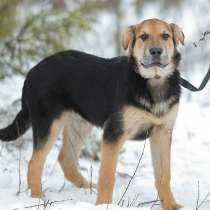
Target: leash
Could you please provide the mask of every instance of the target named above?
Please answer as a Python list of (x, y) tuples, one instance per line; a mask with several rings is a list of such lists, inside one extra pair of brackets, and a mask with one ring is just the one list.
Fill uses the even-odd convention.
[(182, 86), (187, 89), (193, 92), (195, 92), (203, 90), (206, 85), (208, 82), (210, 78), (210, 66), (208, 70), (208, 71), (205, 76), (199, 87), (197, 88), (194, 86), (189, 82), (181, 77), (180, 80), (180, 82), (181, 86)]

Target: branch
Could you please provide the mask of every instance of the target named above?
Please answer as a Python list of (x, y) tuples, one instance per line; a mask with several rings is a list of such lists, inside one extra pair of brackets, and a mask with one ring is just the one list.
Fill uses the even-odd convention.
[(199, 180), (198, 182), (198, 186), (197, 189), (198, 187), (197, 194), (196, 209), (197, 210), (199, 210), (202, 205), (207, 202), (209, 202), (208, 197), (209, 199), (210, 193), (210, 191), (206, 194), (202, 200), (200, 202), (200, 189)]
[(28, 28), (32, 25), (33, 25), (33, 23), (43, 14), (42, 10), (38, 15), (35, 15), (26, 21), (21, 28), (20, 28), (18, 33), (16, 37), (16, 41), (19, 42), (20, 42), (23, 36), (26, 32)]
[(199, 208), (199, 204), (200, 194), (200, 188), (199, 181), (198, 179), (197, 188), (197, 197), (196, 206), (196, 210), (200, 209)]
[(206, 30), (206, 31), (202, 33), (202, 35), (200, 39), (194, 42), (193, 43), (194, 46), (197, 47), (198, 47), (198, 43), (201, 42), (205, 41), (207, 36), (210, 35), (210, 29), (208, 30)]
[[(70, 198), (70, 199), (61, 200), (57, 201), (51, 201), (47, 200), (40, 204), (40, 203), (36, 205), (34, 205), (23, 207), (24, 209), (28, 209), (37, 207), (38, 208), (42, 206), (43, 206), (45, 210), (47, 206), (51, 207), (53, 204), (58, 203), (59, 203), (67, 201), (71, 201), (74, 200)], [(12, 209), (14, 210), (18, 210), (18, 208), (14, 208), (16, 209)]]
[(120, 199), (118, 203), (119, 206), (122, 201), (124, 197), (127, 192), (130, 185), (133, 179), (136, 174), (140, 164), (145, 150), (146, 144), (146, 139), (145, 141), (142, 152), (140, 156), (139, 160), (134, 172), (129, 181), (125, 190)]
[(145, 205), (152, 204), (152, 206), (156, 205), (158, 201), (159, 202), (161, 201), (157, 199), (155, 200), (153, 200), (139, 203), (137, 207), (139, 207)]

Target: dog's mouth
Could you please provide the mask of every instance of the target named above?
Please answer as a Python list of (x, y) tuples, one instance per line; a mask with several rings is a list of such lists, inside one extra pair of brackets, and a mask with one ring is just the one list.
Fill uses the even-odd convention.
[(160, 57), (160, 56), (153, 57), (149, 56), (143, 56), (143, 58), (144, 59), (140, 60), (141, 65), (145, 68), (149, 68), (154, 67), (164, 68), (169, 64), (167, 56)]
[(165, 64), (164, 64), (160, 62), (156, 61), (154, 62), (153, 62), (149, 64), (145, 64), (141, 62), (141, 65), (145, 68), (149, 68), (154, 67), (157, 66), (155, 67), (165, 68), (168, 64), (169, 63)]

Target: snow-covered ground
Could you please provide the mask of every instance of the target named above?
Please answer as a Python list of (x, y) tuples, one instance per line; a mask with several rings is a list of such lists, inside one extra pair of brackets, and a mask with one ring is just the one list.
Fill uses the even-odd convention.
[[(21, 152), (20, 172), (21, 176), (21, 193), (17, 195), (19, 184), (19, 159), (20, 155), (19, 150), (7, 150), (5, 144), (0, 144), (0, 209), (4, 210), (23, 209), (79, 210), (96, 210), (107, 209), (114, 210), (123, 209), (116, 205), (121, 197), (135, 169), (144, 146), (144, 142), (127, 142), (120, 156), (117, 172), (116, 186), (114, 192), (114, 205), (94, 207), (96, 195), (96, 190), (91, 191), (77, 188), (65, 180), (57, 159), (58, 152), (61, 141), (58, 141), (49, 155), (46, 164), (43, 177), (43, 189), (45, 193), (46, 199), (53, 203), (46, 202), (38, 208), (37, 205), (43, 204), (43, 201), (31, 198), (29, 193), (26, 189), (26, 180), (27, 166), (31, 155), (32, 143), (29, 133), (28, 146), (23, 148)], [(180, 105), (180, 109), (173, 137), (172, 158), (172, 188), (178, 201), (184, 206), (183, 210), (189, 210), (196, 209), (196, 202), (200, 204), (210, 190), (210, 134), (209, 130), (210, 112), (209, 106), (200, 106), (195, 103), (189, 103), (183, 98)], [(123, 206), (135, 209), (140, 204), (149, 201), (156, 200), (157, 196), (154, 186), (154, 181), (150, 153), (149, 141), (147, 139), (146, 148), (140, 166), (136, 175), (133, 179), (124, 198)], [(14, 100), (20, 97), (20, 92), (23, 81), (23, 78), (15, 77), (1, 83), (0, 96), (0, 108), (5, 108)], [(91, 167), (93, 167), (92, 179), (96, 182), (98, 177), (98, 173), (99, 163), (87, 158), (81, 158), (80, 164), (82, 172), (87, 178), (91, 177)], [(200, 207), (199, 210), (210, 210), (210, 195)], [(156, 210), (161, 209), (159, 205), (154, 205), (151, 202), (138, 209), (152, 209)], [(1, 122), (7, 120), (1, 118)], [(197, 97), (200, 97), (198, 92)]]
[[(45, 202), (30, 197), (30, 192), (27, 191), (26, 177), (28, 162), (31, 156), (32, 144), (30, 133), (27, 134), (29, 144), (21, 150), (20, 172), (21, 176), (21, 193), (17, 194), (19, 187), (19, 160), (20, 154), (19, 150), (9, 150), (4, 143), (0, 143), (0, 210), (27, 209), (38, 210), (36, 209), (59, 210), (120, 210), (129, 208), (131, 210), (143, 203), (157, 199), (157, 193), (154, 187), (154, 180), (150, 154), (149, 140), (146, 141), (146, 148), (139, 168), (129, 187), (127, 192), (124, 197), (123, 208), (116, 206), (135, 170), (144, 146), (144, 142), (127, 142), (124, 147), (119, 159), (117, 172), (116, 185), (114, 192), (114, 205), (94, 206), (96, 195), (96, 190), (91, 191), (77, 188), (66, 180), (57, 161), (57, 157), (61, 141), (58, 140), (48, 157), (46, 163), (42, 181), (46, 199)], [(210, 191), (210, 129), (209, 125), (210, 119), (209, 90), (209, 85), (203, 92), (194, 94), (191, 103), (186, 101), (187, 91), (183, 91), (183, 95), (173, 137), (172, 156), (172, 187), (177, 201), (184, 206), (183, 210), (196, 210), (196, 204), (199, 210), (210, 210), (210, 196), (207, 196)], [(192, 45), (192, 40), (197, 40), (199, 37), (197, 33), (197, 25), (200, 31), (206, 30), (204, 22), (209, 20), (209, 12), (206, 12), (204, 19), (205, 8), (198, 7), (208, 5), (195, 2), (190, 4), (187, 0), (187, 6), (180, 10), (178, 14), (169, 14), (171, 21), (175, 21), (183, 27), (185, 32), (187, 45)], [(85, 42), (85, 51), (92, 52), (98, 55), (109, 57), (115, 54), (110, 43), (109, 36), (104, 36), (107, 32), (107, 28), (111, 24), (107, 19), (113, 22), (112, 17), (105, 15), (98, 24), (98, 31), (94, 34), (83, 41), (78, 37), (75, 48), (83, 51)], [(0, 110), (5, 109), (15, 100), (21, 97), (21, 90), (24, 79), (20, 76), (16, 76), (0, 82)], [(93, 168), (92, 179), (97, 183), (99, 163), (87, 158), (81, 158), (80, 164), (82, 172), (89, 180), (91, 176), (91, 168)], [(153, 6), (149, 5), (145, 12), (135, 19), (129, 10), (124, 22), (128, 25), (139, 20), (156, 16), (161, 18), (159, 11), (153, 10)], [(206, 71), (206, 66), (198, 59), (192, 63), (193, 56), (188, 56), (191, 63), (190, 72), (192, 67)], [(144, 210), (152, 209), (155, 210), (161, 210), (160, 206), (150, 202), (137, 209)], [(200, 78), (204, 76), (199, 73), (194, 72), (190, 77), (196, 85), (200, 83)], [(7, 123), (8, 119), (0, 118), (0, 125)], [(103, 44), (96, 41), (103, 36)], [(196, 51), (193, 46), (192, 51)], [(179, 16), (183, 16), (180, 20)]]

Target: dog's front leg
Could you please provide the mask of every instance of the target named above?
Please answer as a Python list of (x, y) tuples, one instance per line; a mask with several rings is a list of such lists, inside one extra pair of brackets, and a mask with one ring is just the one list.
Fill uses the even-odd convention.
[(153, 165), (154, 169), (155, 180), (155, 184), (159, 195), (159, 198), (161, 201), (162, 206), (164, 210), (177, 210), (181, 208), (181, 205), (177, 204), (172, 193), (170, 186), (170, 177), (171, 179), (170, 169), (171, 137), (172, 133), (171, 130), (166, 127), (167, 126), (161, 125), (163, 126), (158, 126), (154, 128), (153, 134), (150, 140), (151, 149)]
[(115, 173), (117, 165), (117, 162), (120, 150), (126, 138), (122, 137), (118, 139), (117, 139), (113, 142), (108, 141), (105, 139), (103, 140), (102, 149), (101, 164), (99, 173), (98, 190), (98, 194), (96, 204), (102, 204), (106, 203), (107, 204), (112, 202), (112, 198), (113, 190), (115, 182)]

